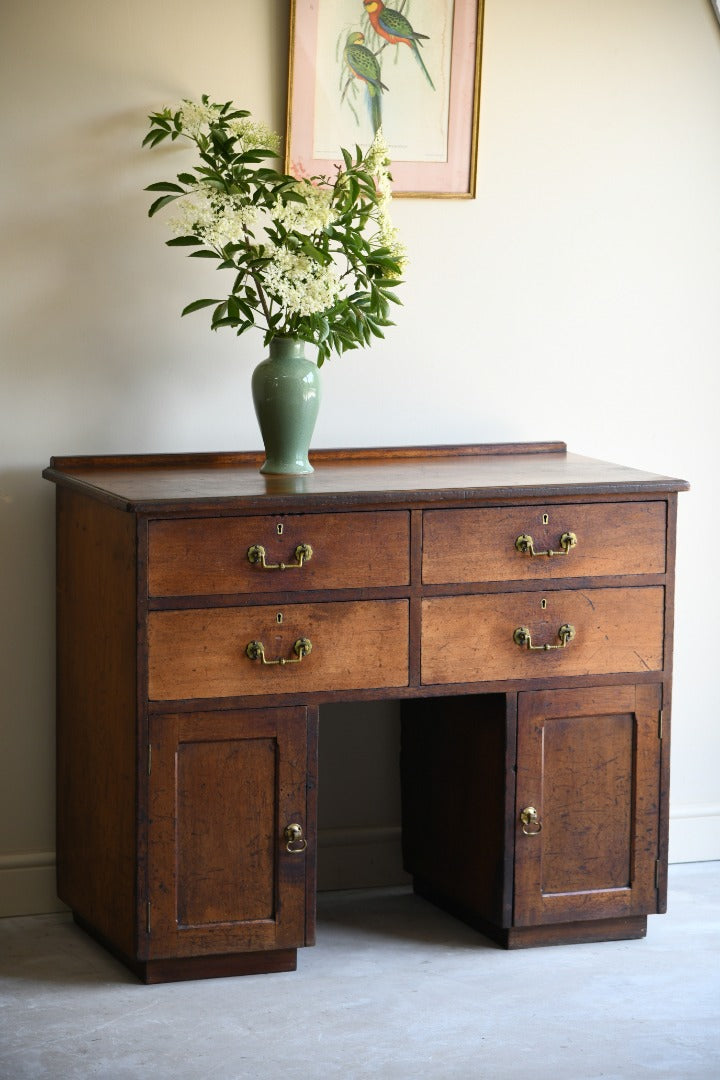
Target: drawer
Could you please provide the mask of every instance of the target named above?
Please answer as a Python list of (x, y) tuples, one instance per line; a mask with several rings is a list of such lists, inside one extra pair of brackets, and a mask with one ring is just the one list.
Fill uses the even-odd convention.
[[(424, 685), (524, 679), (546, 680), (553, 677), (658, 671), (663, 667), (664, 587), (643, 587), (508, 593), (429, 598), (422, 603), (422, 681)], [(515, 630), (527, 628), (532, 646), (560, 646), (560, 627), (571, 624), (575, 634), (565, 647), (529, 649), (526, 642), (516, 643)]]
[[(280, 610), (274, 606), (150, 612), (148, 619), (149, 698), (155, 700), (209, 698), (406, 686), (408, 682), (408, 602), (404, 600), (374, 601), (286, 605)], [(256, 648), (254, 660), (246, 654), (250, 642), (261, 643), (266, 661), (284, 659), (287, 663), (263, 663)], [(294, 650), (295, 642), (304, 639), (311, 643), (311, 651), (300, 657)]]
[[(519, 580), (556, 579), (595, 576), (663, 574), (666, 566), (666, 503), (662, 501), (630, 503), (551, 504), (542, 506), (525, 506), (425, 511), (423, 518), (423, 583), (439, 584)], [(530, 544), (516, 543), (520, 537), (531, 537), (534, 552), (564, 551), (561, 539), (564, 534), (573, 534), (577, 542), (560, 555), (530, 554)]]
[[(409, 513), (399, 511), (228, 518), (209, 518), (150, 522), (149, 531), (149, 595), (154, 596), (183, 596), (353, 588), (374, 588), (409, 584)], [(266, 569), (257, 548), (264, 548)], [(301, 547), (306, 553), (300, 557), (295, 552)], [(253, 548), (254, 562), (247, 555)]]

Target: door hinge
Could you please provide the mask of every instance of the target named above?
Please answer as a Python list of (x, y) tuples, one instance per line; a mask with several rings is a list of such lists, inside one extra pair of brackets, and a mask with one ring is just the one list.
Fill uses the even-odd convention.
[(147, 935), (151, 935), (151, 901), (147, 899), (146, 906), (146, 931)]
[(152, 745), (148, 743), (147, 750), (147, 775), (150, 776), (152, 768)]
[(663, 737), (663, 711), (661, 708), (658, 715), (658, 737), (661, 741)]
[(660, 859), (656, 859), (655, 864), (655, 888), (658, 889), (660, 888), (660, 878), (662, 863)]

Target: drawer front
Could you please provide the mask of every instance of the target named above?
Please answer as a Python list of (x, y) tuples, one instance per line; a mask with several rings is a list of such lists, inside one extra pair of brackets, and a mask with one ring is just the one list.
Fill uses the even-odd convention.
[[(603, 503), (425, 511), (423, 519), (423, 583), (440, 584), (492, 581), (553, 579), (611, 575), (663, 574), (666, 566), (666, 502), (658, 501), (642, 503)], [(573, 534), (577, 542), (564, 555), (563, 534)], [(520, 541), (519, 537), (531, 537), (534, 552), (561, 552), (557, 555), (532, 554), (529, 543)]]
[[(314, 589), (371, 588), (406, 585), (409, 581), (409, 514), (404, 511), (372, 512), (154, 521), (149, 526), (149, 592), (151, 596), (180, 596), (288, 592)], [(265, 567), (258, 549), (265, 549)], [(296, 554), (298, 548), (306, 549), (303, 555)], [(247, 557), (252, 548), (254, 562)]]
[[(408, 680), (408, 604), (406, 600), (288, 605), (282, 608), (262, 606), (200, 610), (151, 612), (148, 618), (149, 699), (153, 700), (194, 699), (407, 686)], [(310, 641), (310, 652), (294, 651), (295, 641)], [(255, 660), (246, 655), (251, 642), (260, 643), (262, 650), (255, 648)], [(261, 652), (267, 661), (279, 660), (292, 661), (281, 664), (262, 663)]]
[[(663, 586), (559, 591), (430, 598), (422, 602), (422, 683), (426, 685), (524, 679), (534, 679), (614, 673), (632, 673), (662, 670), (663, 663), (664, 590)], [(561, 646), (560, 628), (570, 624), (575, 634), (565, 647), (542, 649), (543, 645)], [(515, 641), (515, 631), (525, 629), (530, 633)], [(542, 648), (528, 649), (528, 643)]]

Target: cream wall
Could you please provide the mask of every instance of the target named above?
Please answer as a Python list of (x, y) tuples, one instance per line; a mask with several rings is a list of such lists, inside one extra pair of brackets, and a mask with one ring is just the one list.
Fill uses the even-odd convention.
[[(574, 451), (689, 478), (694, 490), (680, 500), (671, 859), (720, 858), (720, 706), (717, 676), (717, 464), (720, 236), (720, 32), (706, 0), (487, 0), (477, 200), (403, 201), (395, 209), (411, 258), (397, 328), (371, 352), (335, 359), (325, 369), (325, 398), (315, 440), (316, 446), (564, 439)], [(233, 97), (282, 131), (286, 96), (288, 0), (172, 0), (31, 0), (4, 7), (0, 18), (2, 145), (0, 216), (3, 422), (0, 431), (0, 544), (2, 551), (0, 822), (0, 910), (5, 913), (49, 910), (53, 905), (53, 492), (39, 475), (51, 454), (251, 448), (259, 444), (248, 394), (249, 372), (262, 351), (258, 338), (210, 335), (203, 314), (179, 320), (182, 304), (208, 292), (208, 268), (164, 247), (164, 226), (147, 220), (144, 186), (175, 171), (176, 152), (139, 150), (147, 112), (185, 96)], [(372, 740), (356, 738), (364, 714), (326, 719), (326, 769), (346, 750), (358, 759), (358, 803), (328, 789), (322, 812), (329, 843), (343, 838), (346, 825), (382, 838), (396, 836), (396, 792)], [(365, 711), (384, 748), (393, 748), (393, 717)]]

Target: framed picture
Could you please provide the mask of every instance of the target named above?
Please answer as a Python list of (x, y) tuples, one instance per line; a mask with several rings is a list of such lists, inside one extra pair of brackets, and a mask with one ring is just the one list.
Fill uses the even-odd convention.
[(331, 175), (341, 158), (340, 148), (368, 147), (380, 126), (391, 156), (394, 195), (422, 197), (475, 197), (482, 40), (483, 0), (354, 0), (291, 0), (291, 19), (286, 156), (286, 170), (296, 176)]

